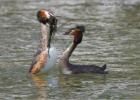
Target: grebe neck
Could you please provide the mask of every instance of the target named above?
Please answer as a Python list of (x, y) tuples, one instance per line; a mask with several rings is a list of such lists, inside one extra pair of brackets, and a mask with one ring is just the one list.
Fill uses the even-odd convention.
[(41, 23), (41, 41), (40, 39), (41, 44), (41, 48), (44, 50), (45, 50), (49, 47), (46, 46), (48, 46), (48, 42), (49, 38), (48, 40), (49, 36), (49, 28), (47, 29), (46, 25), (45, 25)]
[(71, 43), (69, 47), (64, 51), (61, 58), (67, 62), (69, 63), (69, 59), (71, 55), (77, 46), (77, 44), (73, 43)]

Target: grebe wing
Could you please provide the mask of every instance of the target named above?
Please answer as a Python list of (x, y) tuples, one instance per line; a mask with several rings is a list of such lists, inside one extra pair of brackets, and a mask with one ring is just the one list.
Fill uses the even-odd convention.
[(32, 62), (30, 66), (31, 66), (29, 72), (31, 72), (33, 66), (37, 63), (37, 59), (38, 57), (37, 56), (41, 53), (41, 49), (37, 49), (37, 50), (33, 57)]
[(41, 52), (41, 48), (37, 49), (36, 54), (35, 52), (34, 57), (38, 56)]
[(48, 52), (44, 50), (45, 51), (38, 50), (34, 56), (34, 60), (33, 58), (29, 72), (33, 73), (31, 74), (36, 74), (37, 73), (43, 68), (45, 64), (47, 59), (48, 59)]

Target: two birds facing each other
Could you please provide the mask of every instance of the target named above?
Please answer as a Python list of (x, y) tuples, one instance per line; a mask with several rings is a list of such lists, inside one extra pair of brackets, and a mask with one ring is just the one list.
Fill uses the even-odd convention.
[[(44, 10), (40, 10), (37, 12), (37, 16), (39, 23), (40, 21), (41, 27), (41, 35), (40, 46), (33, 58), (31, 66), (29, 70), (30, 73), (35, 74), (39, 73), (46, 72), (55, 65), (57, 58), (57, 54), (56, 49), (52, 46), (54, 45), (50, 45), (55, 32), (56, 32), (57, 28), (57, 20), (53, 13), (50, 12), (43, 9)], [(72, 53), (77, 46), (77, 45), (81, 43), (83, 36), (84, 31), (85, 33), (85, 27), (80, 25), (70, 29), (65, 32), (64, 35), (68, 35), (68, 34), (73, 36), (73, 40), (71, 44), (63, 53), (60, 58), (59, 62), (61, 69), (64, 74), (70, 74), (87, 73), (93, 73), (106, 74), (107, 72), (106, 70), (105, 72), (106, 66), (106, 64), (101, 67), (94, 65), (79, 65), (73, 64), (69, 62), (69, 59)], [(47, 24), (49, 27), (49, 29), (47, 29)]]

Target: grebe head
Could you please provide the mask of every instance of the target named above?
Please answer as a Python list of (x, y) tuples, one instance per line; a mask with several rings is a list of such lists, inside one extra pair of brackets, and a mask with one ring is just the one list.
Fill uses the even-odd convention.
[(77, 26), (73, 28), (72, 28), (65, 32), (65, 35), (69, 34), (73, 36), (74, 36), (74, 38), (73, 42), (76, 44), (77, 44), (81, 43), (83, 35), (83, 32), (85, 32), (85, 27), (83, 26)]
[(50, 31), (49, 36), (49, 40), (48, 43), (49, 41), (48, 46), (50, 49), (50, 46), (51, 40), (54, 35), (52, 35), (56, 32), (57, 28), (57, 20), (55, 16), (54, 17), (53, 13), (48, 11), (44, 9), (40, 10), (37, 12), (37, 18), (39, 22), (45, 25), (48, 23), (49, 25)]
[(49, 12), (43, 9), (41, 11), (40, 9), (37, 13), (37, 18), (40, 23), (47, 24), (45, 23), (49, 22), (50, 15)]
[(54, 14), (44, 9), (42, 9), (38, 11), (37, 14), (37, 18), (40, 23), (46, 24), (46, 23), (50, 24), (54, 24), (57, 19), (56, 20), (54, 15), (52, 15)]
[(37, 12), (37, 18), (39, 22), (44, 24), (44, 26), (47, 22), (50, 26), (54, 26), (52, 27), (51, 27), (53, 31), (56, 31), (57, 27), (57, 19), (52, 12), (50, 12), (44, 9), (40, 10)]

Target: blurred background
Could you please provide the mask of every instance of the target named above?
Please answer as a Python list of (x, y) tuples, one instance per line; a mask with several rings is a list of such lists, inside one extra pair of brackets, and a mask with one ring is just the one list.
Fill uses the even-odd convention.
[[(3, 100), (71, 100), (93, 100), (97, 99), (110, 100), (139, 100), (140, 98), (140, 0), (0, 0), (0, 99)], [(57, 49), (59, 56), (67, 47), (70, 43), (72, 38), (60, 34), (70, 28), (78, 24), (85, 25), (86, 29), (82, 43), (78, 45), (71, 58), (71, 62), (81, 64), (95, 64), (101, 66), (106, 63), (109, 74), (105, 75), (92, 74), (66, 75), (62, 75), (59, 71), (59, 66), (58, 64), (51, 70), (45, 75), (31, 76), (28, 72), (30, 66), (31, 60), (39, 44), (40, 29), (40, 25), (36, 18), (36, 12), (43, 8), (52, 10), (57, 17), (58, 21), (58, 30), (55, 37), (54, 44)]]

